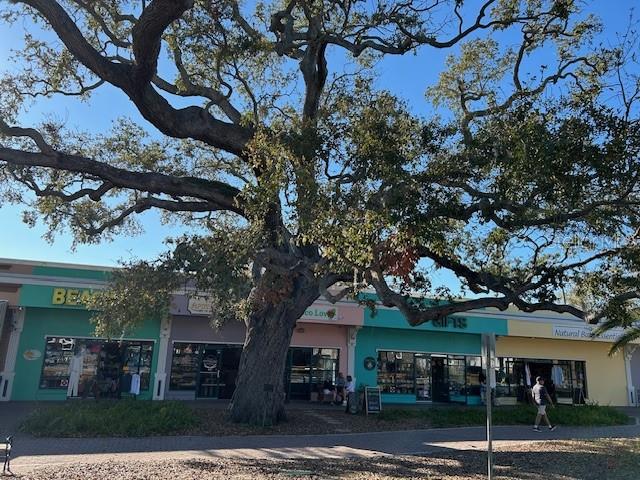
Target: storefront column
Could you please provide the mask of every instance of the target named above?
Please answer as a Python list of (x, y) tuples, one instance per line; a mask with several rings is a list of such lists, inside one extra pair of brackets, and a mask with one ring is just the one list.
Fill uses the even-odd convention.
[(353, 327), (349, 327), (347, 335), (348, 335), (347, 344), (348, 347), (347, 352), (347, 375), (352, 375), (350, 376), (355, 377), (355, 352), (357, 333), (361, 327), (357, 326)]
[(633, 385), (633, 381), (631, 369), (631, 360), (635, 351), (638, 347), (635, 345), (626, 345), (623, 352), (624, 358), (626, 379), (627, 389), (627, 398), (629, 406), (636, 406), (640, 405), (640, 399), (636, 398), (637, 397), (636, 386)]
[(166, 385), (166, 367), (169, 341), (171, 330), (171, 316), (166, 316), (168, 317), (162, 320), (160, 330), (160, 337), (158, 349), (157, 369), (154, 378), (153, 400), (163, 400), (165, 395)]
[(13, 323), (9, 340), (4, 370), (0, 375), (2, 379), (0, 386), (0, 401), (9, 401), (11, 397), (15, 374), (15, 368), (20, 338), (24, 326), (25, 310), (22, 306), (13, 312), (12, 319)]

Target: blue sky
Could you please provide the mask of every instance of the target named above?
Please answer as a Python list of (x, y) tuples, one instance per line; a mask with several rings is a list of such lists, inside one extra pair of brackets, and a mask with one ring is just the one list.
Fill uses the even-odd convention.
[[(76, 251), (71, 251), (72, 240), (68, 234), (59, 235), (52, 245), (43, 240), (44, 228), (40, 225), (30, 228), (21, 222), (21, 206), (2, 205), (0, 209), (0, 257), (105, 265), (115, 265), (120, 260), (135, 258), (152, 258), (164, 250), (163, 241), (166, 237), (180, 233), (180, 229), (160, 224), (158, 213), (148, 212), (140, 217), (146, 232), (136, 237), (120, 237), (111, 242), (98, 245), (79, 245)], [(424, 96), (425, 89), (435, 80), (448, 52), (424, 48), (419, 54), (388, 58), (379, 65), (379, 86), (390, 89), (406, 99), (415, 111), (425, 114), (430, 110)], [(112, 119), (124, 114), (145, 123), (132, 108), (128, 99), (121, 93), (112, 88), (105, 88), (92, 97), (89, 105), (66, 99), (56, 99), (41, 103), (30, 110), (24, 119), (35, 123), (43, 112), (53, 113), (56, 117), (68, 119), (70, 125), (78, 125), (98, 132), (109, 127)], [(625, 30), (630, 9), (637, 4), (637, 0), (618, 0), (612, 1), (596, 0), (588, 9), (602, 18), (611, 39), (614, 32)], [(0, 23), (0, 66), (6, 65), (10, 49), (17, 46), (22, 33), (22, 22), (10, 27)]]

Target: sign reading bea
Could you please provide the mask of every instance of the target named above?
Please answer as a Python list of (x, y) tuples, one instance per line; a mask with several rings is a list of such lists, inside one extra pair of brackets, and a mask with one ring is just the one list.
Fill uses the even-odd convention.
[(84, 306), (93, 295), (92, 291), (88, 289), (58, 288), (53, 289), (51, 304), (55, 305), (74, 306)]

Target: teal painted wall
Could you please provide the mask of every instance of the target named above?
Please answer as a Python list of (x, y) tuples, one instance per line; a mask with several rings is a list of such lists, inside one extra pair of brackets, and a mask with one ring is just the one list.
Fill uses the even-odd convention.
[[(370, 309), (364, 309), (364, 326), (357, 334), (355, 358), (356, 364), (354, 370), (358, 386), (362, 385), (375, 386), (377, 382), (377, 369), (368, 371), (364, 367), (364, 359), (369, 356), (377, 360), (377, 354), (379, 350), (474, 355), (481, 355), (481, 333), (494, 333), (498, 335), (508, 335), (508, 323), (506, 319), (478, 317), (461, 314), (452, 316), (436, 324), (430, 322), (414, 327), (410, 326), (400, 311), (393, 309), (377, 308), (374, 315)], [(382, 394), (382, 400), (386, 403), (416, 403), (415, 395), (403, 394)], [(469, 403), (479, 403), (479, 399), (469, 397)]]
[[(429, 353), (443, 353), (473, 355), (481, 355), (481, 336), (476, 334), (454, 333), (434, 331), (410, 331), (399, 329), (363, 327), (357, 334), (355, 355), (356, 359), (355, 371), (356, 381), (358, 386), (362, 385), (377, 386), (377, 369), (369, 370), (364, 369), (364, 359), (371, 356), (377, 360), (377, 351), (382, 350), (395, 351), (393, 350)], [(416, 398), (413, 396), (412, 404)]]
[(82, 279), (109, 280), (110, 272), (99, 270), (95, 270), (79, 269), (58, 267), (42, 266), (34, 266), (32, 273), (35, 275), (65, 277)]
[[(89, 321), (90, 313), (85, 310), (76, 310), (53, 308), (26, 308), (24, 326), (20, 339), (18, 352), (16, 360), (16, 373), (11, 400), (64, 400), (66, 396), (66, 390), (50, 389), (39, 389), (39, 381), (44, 359), (45, 345), (46, 336), (93, 337), (94, 327)], [(141, 392), (140, 399), (150, 399), (152, 395), (153, 376), (157, 369), (157, 353), (160, 328), (160, 322), (156, 320), (151, 320), (146, 322), (130, 335), (126, 335), (125, 339), (155, 340), (151, 370), (151, 386), (149, 390)], [(42, 355), (38, 360), (26, 360), (23, 356), (23, 352), (32, 349), (38, 350)]]
[[(370, 309), (364, 309), (364, 325), (366, 326), (401, 329), (406, 329), (414, 331), (427, 331), (461, 333), (494, 333), (498, 335), (507, 335), (508, 331), (508, 323), (506, 319), (478, 317), (461, 314), (448, 317), (445, 322), (441, 322), (443, 326), (435, 326), (433, 322), (429, 322), (415, 327), (410, 326), (400, 311), (393, 309), (377, 308), (374, 315)], [(461, 319), (464, 319), (464, 328), (457, 328), (453, 325), (461, 325)]]

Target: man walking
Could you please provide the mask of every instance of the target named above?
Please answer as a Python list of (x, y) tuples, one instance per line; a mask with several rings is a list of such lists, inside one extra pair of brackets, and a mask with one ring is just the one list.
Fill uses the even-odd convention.
[(544, 385), (544, 380), (540, 375), (536, 379), (536, 384), (532, 389), (533, 400), (536, 405), (538, 410), (537, 413), (533, 430), (537, 432), (541, 431), (539, 427), (540, 421), (543, 417), (548, 427), (551, 432), (557, 428), (551, 424), (546, 413), (546, 406), (548, 404), (553, 406), (553, 403)]

